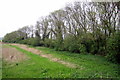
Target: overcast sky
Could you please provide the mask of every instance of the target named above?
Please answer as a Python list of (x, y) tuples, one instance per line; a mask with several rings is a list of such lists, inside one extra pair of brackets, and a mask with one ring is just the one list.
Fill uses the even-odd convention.
[(73, 0), (0, 0), (0, 37), (2, 37), (7, 33), (11, 32), (20, 28), (27, 25), (35, 25), (36, 21), (42, 16), (45, 16), (49, 14), (49, 13), (64, 7), (64, 6), (69, 3), (68, 2), (70, 3), (75, 1)]
[[(59, 9), (62, 8), (64, 8), (66, 4), (71, 3), (73, 3), (75, 1), (92, 1), (90, 0), (0, 0), (0, 37), (3, 37), (5, 34), (16, 30), (27, 25), (35, 25), (36, 21), (42, 16), (46, 16), (50, 14), (49, 13)], [(99, 1), (101, 0), (97, 0), (95, 1)], [(106, 0), (102, 0), (105, 1), (106, 1)], [(111, 0), (108, 0), (109, 1)]]

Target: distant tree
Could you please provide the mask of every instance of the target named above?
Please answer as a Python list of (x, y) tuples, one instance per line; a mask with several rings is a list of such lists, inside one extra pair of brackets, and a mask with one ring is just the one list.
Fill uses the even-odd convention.
[(19, 31), (16, 31), (9, 33), (4, 36), (3, 41), (4, 42), (6, 42), (15, 43), (20, 41), (23, 40), (26, 35), (25, 33)]

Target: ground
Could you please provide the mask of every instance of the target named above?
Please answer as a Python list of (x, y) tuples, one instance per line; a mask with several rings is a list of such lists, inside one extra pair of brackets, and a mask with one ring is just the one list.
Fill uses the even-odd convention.
[[(119, 77), (118, 72), (118, 65), (107, 61), (104, 57), (99, 56), (95, 55), (81, 54), (71, 53), (63, 51), (56, 51), (53, 49), (51, 49), (43, 47), (32, 47), (24, 45), (18, 44), (13, 44), (7, 45), (9, 44), (4, 44), (2, 48), (3, 48), (3, 59), (4, 57), (3, 66), (3, 78), (52, 78), (50, 77), (55, 78), (114, 78)], [(13, 56), (12, 59), (8, 56)], [(6, 51), (9, 50), (9, 52)]]
[(10, 62), (18, 62), (23, 60), (26, 59), (25, 54), (22, 53), (14, 48), (12, 48), (8, 46), (6, 46), (4, 45), (2, 49), (2, 55), (3, 53), (2, 57), (3, 55), (3, 59), (5, 59), (5, 61)]

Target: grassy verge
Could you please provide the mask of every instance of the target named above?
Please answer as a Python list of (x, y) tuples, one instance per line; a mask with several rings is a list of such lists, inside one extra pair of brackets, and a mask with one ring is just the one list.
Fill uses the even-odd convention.
[(55, 57), (62, 59), (62, 60), (71, 62), (80, 66), (77, 68), (70, 68), (58, 63), (50, 61), (49, 59), (41, 57), (37, 55), (20, 48), (16, 46), (10, 46), (16, 48), (17, 50), (22, 52), (28, 56), (29, 58), (29, 60), (25, 60), (27, 61), (16, 63), (18, 64), (17, 66), (15, 62), (13, 65), (13, 63), (9, 64), (7, 62), (3, 62), (3, 78), (114, 78), (119, 77), (118, 72), (118, 65), (116, 64), (111, 63), (107, 61), (104, 57), (91, 55), (89, 53), (88, 55), (71, 53), (63, 51), (56, 51), (53, 49), (51, 49), (43, 47), (35, 47), (40, 50), (45, 54), (51, 54)]
[(2, 58), (0, 58), (0, 80), (2, 77)]
[(64, 51), (56, 51), (53, 49), (48, 48), (44, 47), (35, 47), (40, 50), (44, 53), (47, 54), (51, 54), (55, 57), (62, 59), (62, 60), (71, 62), (76, 64), (79, 65), (80, 69), (76, 70), (80, 73), (78, 75), (82, 77), (96, 77), (94, 78), (98, 77), (101, 78), (99, 77), (108, 78), (113, 78), (120, 77), (119, 72), (119, 66), (118, 64), (114, 64), (110, 62), (107, 61), (104, 57), (95, 55), (87, 54), (80, 54), (72, 53)]
[(0, 42), (0, 80), (2, 77), (2, 44)]
[(71, 68), (69, 68), (61, 64), (54, 62), (51, 61), (46, 58), (41, 57), (37, 55), (27, 51), (16, 46), (10, 46), (16, 48), (17, 50), (22, 52), (28, 56), (29, 58), (30, 59), (22, 62), (16, 63), (8, 63), (4, 61), (3, 64), (3, 78), (65, 78), (76, 77), (75, 73), (73, 73), (77, 71), (76, 70)]

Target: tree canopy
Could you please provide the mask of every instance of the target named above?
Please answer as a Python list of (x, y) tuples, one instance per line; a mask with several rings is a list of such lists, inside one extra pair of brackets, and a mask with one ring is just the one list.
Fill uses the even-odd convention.
[[(65, 8), (58, 10), (55, 11), (37, 21), (35, 26), (26, 26), (16, 31), (6, 34), (3, 41), (6, 42), (11, 42), (23, 43), (36, 46), (39, 45), (54, 48), (57, 50), (69, 51), (72, 52), (81, 53), (96, 54), (106, 56), (110, 59), (109, 60), (117, 62), (120, 61), (120, 50), (119, 52), (120, 46), (119, 47), (120, 39), (120, 10), (120, 2), (74, 2), (74, 4), (70, 4), (65, 7)], [(116, 60), (113, 60), (113, 56), (114, 58)], [(114, 46), (115, 48), (112, 47)]]

